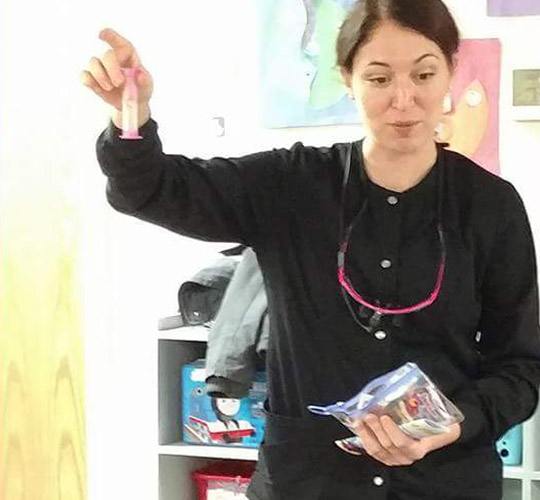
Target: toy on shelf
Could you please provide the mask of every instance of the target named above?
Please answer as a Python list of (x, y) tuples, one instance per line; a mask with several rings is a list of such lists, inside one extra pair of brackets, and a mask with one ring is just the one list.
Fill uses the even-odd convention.
[(266, 375), (262, 372), (258, 373), (247, 397), (240, 399), (210, 397), (206, 392), (206, 381), (205, 360), (201, 359), (184, 366), (182, 372), (182, 414), (184, 434), (183, 442), (200, 444), (252, 447), (258, 447), (264, 434), (264, 419), (263, 404), (266, 397)]

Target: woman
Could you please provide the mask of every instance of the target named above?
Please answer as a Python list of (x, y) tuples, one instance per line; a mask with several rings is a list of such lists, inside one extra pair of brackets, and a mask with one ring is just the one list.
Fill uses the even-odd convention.
[[(98, 160), (108, 179), (107, 198), (115, 209), (194, 238), (242, 242), (255, 248), (267, 288), (272, 333), (268, 353), (269, 394), (266, 435), (248, 497), (252, 499), (414, 499), (493, 500), (501, 498), (502, 467), (493, 443), (509, 428), (531, 416), (537, 404), (540, 375), (540, 346), (536, 268), (532, 237), (524, 207), (514, 188), (459, 154), (444, 149), (433, 140), (455, 64), (459, 33), (449, 12), (441, 0), (367, 0), (355, 6), (341, 28), (337, 44), (338, 60), (346, 85), (362, 112), (366, 138), (351, 144), (340, 143), (324, 149), (301, 145), (236, 158), (203, 160), (164, 154), (148, 107), (153, 81), (145, 69), (139, 78), (142, 141), (122, 141), (119, 137), (122, 77), (119, 66), (142, 65), (132, 45), (110, 29), (100, 35), (112, 47), (101, 60), (93, 59), (82, 81), (115, 108), (112, 125), (98, 138)], [(369, 417), (356, 429), (367, 450), (360, 458), (343, 452), (332, 443), (349, 434), (336, 420), (310, 415), (305, 407), (348, 399), (370, 380), (409, 361), (417, 363), (466, 416), (464, 422), (454, 425), (446, 435), (412, 440), (387, 418)]]

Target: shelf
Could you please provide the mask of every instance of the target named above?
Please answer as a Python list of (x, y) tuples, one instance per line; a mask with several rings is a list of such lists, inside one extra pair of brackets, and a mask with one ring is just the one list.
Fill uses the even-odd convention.
[(159, 446), (159, 455), (172, 455), (188, 457), (196, 457), (222, 459), (231, 459), (257, 461), (258, 457), (258, 449), (252, 448), (231, 447), (217, 446), (191, 445), (179, 442), (172, 444)]
[(188, 341), (197, 342), (208, 342), (208, 332), (209, 328), (204, 326), (186, 326), (169, 330), (162, 330), (158, 331), (158, 340), (165, 340)]
[(506, 479), (510, 479), (531, 480), (540, 481), (540, 471), (534, 471), (526, 470), (521, 466), (504, 466), (503, 471), (503, 477)]
[[(191, 445), (179, 442), (168, 445), (163, 445), (159, 446), (159, 455), (169, 455), (187, 457), (193, 457), (217, 459), (230, 459), (256, 461), (258, 458), (258, 450), (251, 448), (241, 448), (217, 446)], [(540, 471), (536, 472), (527, 472), (520, 466), (504, 466), (504, 479), (511, 479), (521, 480), (525, 479), (540, 480)]]
[(503, 477), (506, 479), (523, 479), (525, 474), (524, 470), (522, 466), (504, 466), (503, 471)]

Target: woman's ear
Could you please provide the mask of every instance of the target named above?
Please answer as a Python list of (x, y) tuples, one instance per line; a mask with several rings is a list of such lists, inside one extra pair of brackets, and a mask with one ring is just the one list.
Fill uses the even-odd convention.
[(458, 57), (457, 55), (453, 55), (452, 58), (452, 64), (450, 68), (450, 75), (453, 77), (457, 69), (458, 63)]

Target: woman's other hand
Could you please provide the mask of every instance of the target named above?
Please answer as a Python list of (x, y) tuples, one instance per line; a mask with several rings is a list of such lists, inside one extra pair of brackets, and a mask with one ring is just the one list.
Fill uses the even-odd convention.
[(361, 439), (367, 454), (379, 461), (389, 466), (407, 466), (425, 457), (430, 452), (448, 445), (457, 440), (462, 432), (459, 424), (453, 424), (447, 433), (420, 439), (415, 439), (402, 432), (396, 423), (388, 416), (378, 417), (374, 415), (368, 415), (363, 421), (359, 421), (355, 427), (355, 432)]

